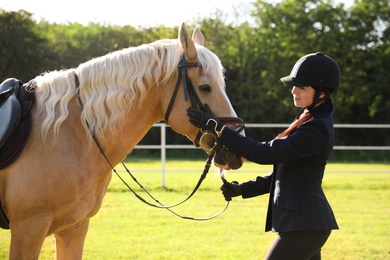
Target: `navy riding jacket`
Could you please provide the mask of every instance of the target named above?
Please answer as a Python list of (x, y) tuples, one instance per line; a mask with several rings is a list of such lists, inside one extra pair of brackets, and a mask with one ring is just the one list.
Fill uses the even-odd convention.
[(227, 128), (222, 133), (219, 143), (231, 151), (251, 161), (261, 164), (274, 164), (272, 173), (263, 177), (258, 177), (254, 180), (242, 183), (243, 192), (242, 197), (248, 198), (268, 193), (270, 194), (265, 231), (285, 232), (292, 231), (319, 230), (327, 230), (338, 229), (334, 215), (321, 186), (326, 164), (334, 145), (333, 110), (333, 105), (329, 102), (317, 107), (310, 111), (314, 118), (300, 125), (286, 137), (268, 142), (259, 142), (251, 138), (242, 136)]

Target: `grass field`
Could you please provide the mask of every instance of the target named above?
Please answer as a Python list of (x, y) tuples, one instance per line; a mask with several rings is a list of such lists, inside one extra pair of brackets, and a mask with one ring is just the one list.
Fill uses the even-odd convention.
[[(268, 195), (249, 199), (234, 198), (226, 212), (213, 220), (205, 221), (196, 221), (180, 219), (163, 209), (158, 209), (142, 204), (121, 182), (114, 174), (100, 212), (91, 221), (84, 252), (84, 259), (154, 259), (262, 259), (276, 234), (264, 231), (265, 219)], [(331, 163), (327, 167), (323, 185), (326, 194), (334, 210), (340, 229), (333, 232), (322, 251), (323, 259), (379, 259), (390, 259), (390, 164), (341, 164)], [(172, 204), (185, 198), (193, 189), (203, 168), (204, 161), (169, 161), (166, 166), (168, 170), (165, 176), (165, 187), (161, 187), (161, 173), (154, 171), (162, 168), (159, 161), (136, 160), (127, 164), (140, 182), (156, 197), (163, 203)], [(226, 205), (219, 189), (221, 182), (213, 168), (196, 194), (189, 201), (174, 209), (181, 214), (194, 217), (207, 217), (220, 211)], [(261, 166), (247, 162), (241, 170), (228, 172), (227, 180), (247, 181), (258, 175), (268, 174), (272, 166)], [(0, 229), (0, 259), (8, 259), (10, 231)], [(54, 259), (54, 242), (51, 236), (46, 239), (40, 259)], [(126, 176), (129, 185), (143, 196), (147, 196)]]

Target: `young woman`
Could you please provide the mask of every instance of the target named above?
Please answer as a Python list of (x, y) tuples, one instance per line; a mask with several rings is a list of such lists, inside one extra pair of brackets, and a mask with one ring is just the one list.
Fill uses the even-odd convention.
[(226, 199), (231, 201), (231, 197), (240, 196), (248, 198), (270, 193), (265, 231), (279, 232), (266, 254), (265, 259), (321, 259), (321, 249), (330, 235), (332, 230), (338, 228), (334, 215), (321, 186), (326, 164), (334, 145), (334, 133), (332, 113), (333, 107), (330, 94), (340, 86), (340, 69), (336, 62), (328, 56), (321, 53), (312, 53), (304, 56), (296, 62), (289, 76), (283, 77), (281, 81), (292, 87), (291, 91), (295, 106), (301, 109), (295, 121), (284, 131), (271, 141), (267, 142), (259, 142), (249, 137), (244, 137), (224, 126), (211, 114), (193, 107), (188, 108), (188, 115), (192, 124), (204, 130), (212, 130), (218, 138), (218, 144), (251, 161), (261, 164), (273, 164), (273, 172), (266, 176), (260, 176), (251, 181), (240, 183), (234, 182), (222, 184), (221, 189)]

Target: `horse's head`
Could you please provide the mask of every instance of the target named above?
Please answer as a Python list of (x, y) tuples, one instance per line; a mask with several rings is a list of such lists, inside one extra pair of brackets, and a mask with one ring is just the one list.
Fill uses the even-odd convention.
[(214, 137), (207, 133), (202, 133), (190, 123), (186, 113), (187, 108), (193, 104), (203, 109), (206, 103), (213, 114), (229, 127), (233, 128), (237, 125), (242, 127), (242, 123), (238, 118), (225, 92), (224, 69), (218, 57), (213, 53), (204, 47), (204, 39), (203, 35), (198, 27), (194, 30), (192, 38), (184, 22), (179, 31), (179, 40), (183, 53), (181, 60), (178, 65), (178, 74), (175, 89), (170, 91), (167, 95), (165, 121), (170, 124), (174, 130), (185, 135), (196, 144), (208, 153), (215, 153), (214, 162), (216, 166), (227, 170), (232, 169), (237, 169), (242, 166), (244, 159), (223, 148), (214, 149), (216, 141)]

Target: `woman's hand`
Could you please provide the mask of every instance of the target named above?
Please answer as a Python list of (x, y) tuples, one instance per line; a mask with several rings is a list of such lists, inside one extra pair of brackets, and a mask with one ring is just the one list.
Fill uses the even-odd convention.
[(230, 182), (224, 181), (224, 183), (220, 188), (220, 189), (222, 192), (223, 196), (224, 196), (226, 201), (231, 201), (231, 198), (234, 197), (242, 195), (243, 191), (242, 189), (242, 185), (235, 181)]

